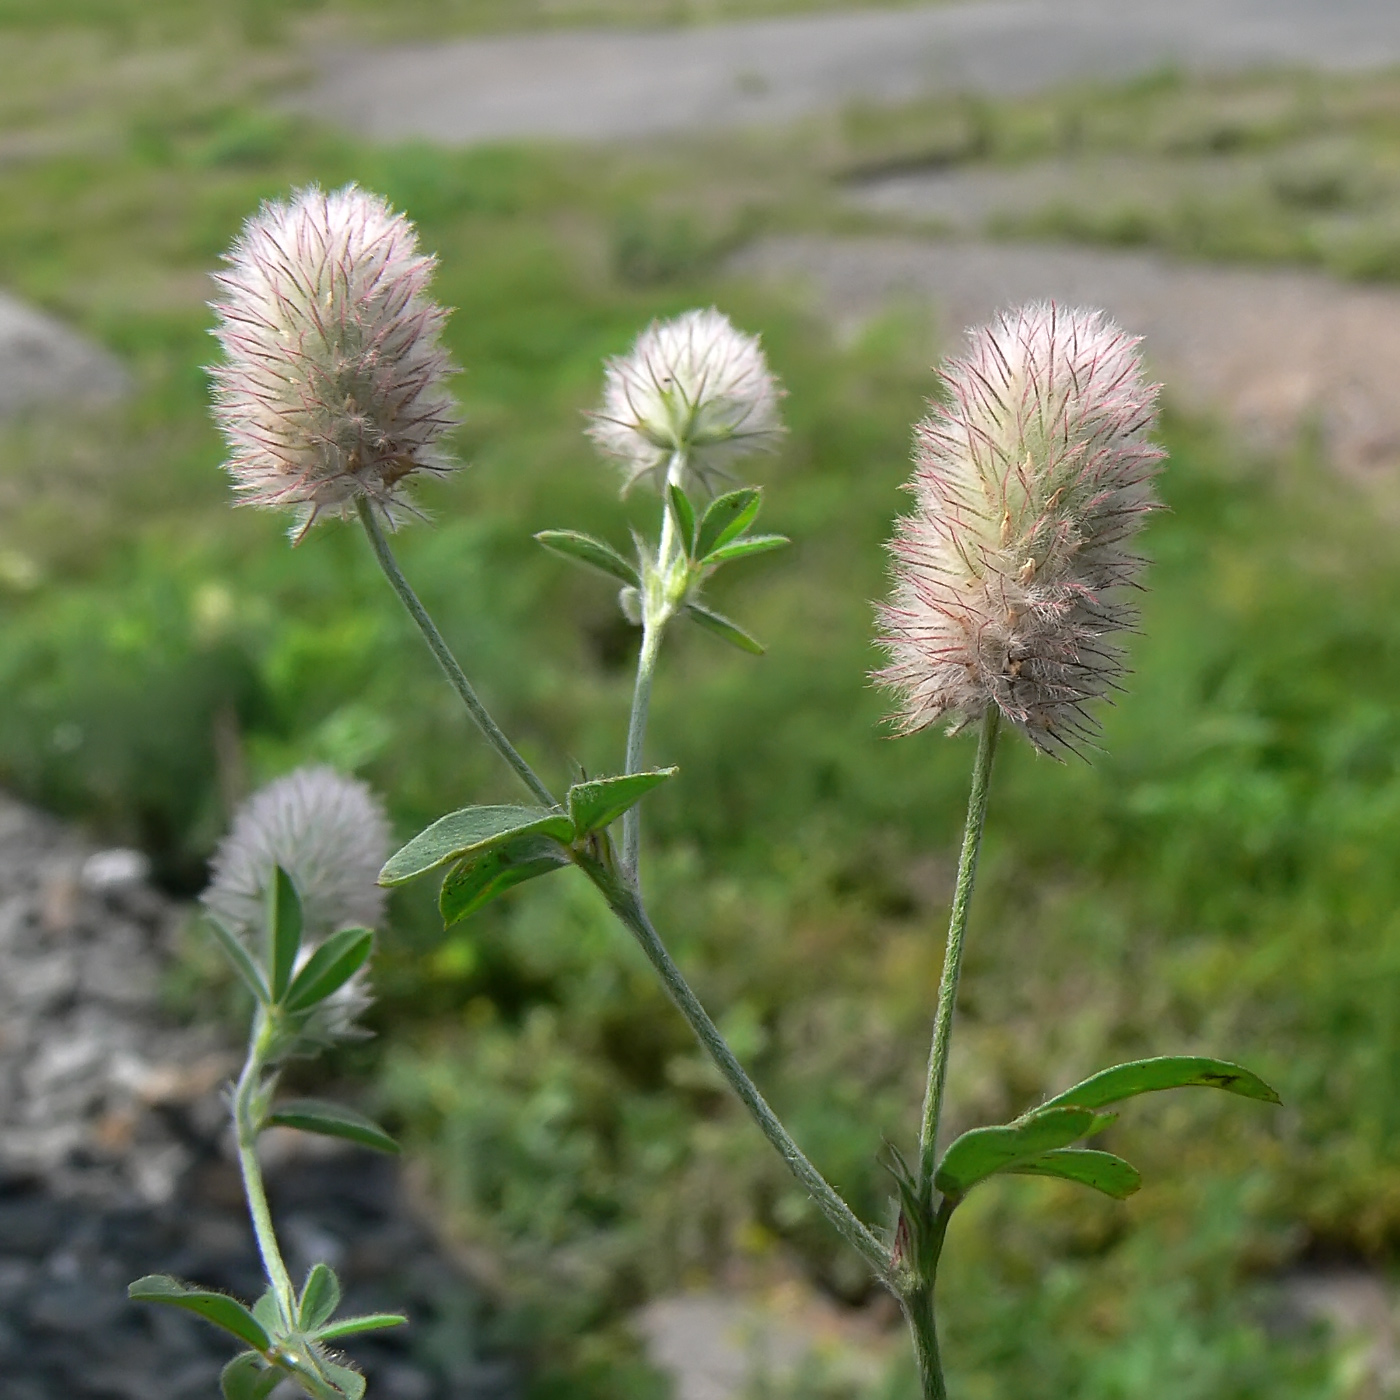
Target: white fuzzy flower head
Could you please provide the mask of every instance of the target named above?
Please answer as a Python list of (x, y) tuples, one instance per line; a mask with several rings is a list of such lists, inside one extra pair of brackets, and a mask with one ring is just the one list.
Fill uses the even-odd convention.
[(914, 512), (900, 520), (893, 542), (893, 594), (878, 616), (889, 664), (875, 676), (899, 698), (898, 729), (910, 733), (946, 717), (955, 729), (982, 717), (992, 704), (1043, 752), (1081, 751), (1098, 732), (1089, 704), (1119, 687), (1125, 657), (1109, 638), (1136, 623), (1126, 596), (1143, 564), (1130, 545), (1154, 499), (1152, 482), (1164, 453), (1150, 441), (1158, 387), (1144, 380), (1137, 341), (1099, 312), (1035, 304), (1000, 314), (990, 325), (971, 331), (969, 351), (942, 371), (948, 395), (915, 429)]
[(402, 504), (402, 483), (415, 472), (441, 474), (451, 466), (439, 442), (456, 421), (454, 403), (442, 384), (452, 368), (438, 339), (446, 314), (427, 294), (435, 259), (420, 253), (413, 225), (380, 198), (350, 185), (329, 195), (314, 187), (296, 192), (288, 202), (268, 202), (248, 223), (226, 257), (229, 269), (215, 277), (223, 295), (214, 304), (225, 362), (213, 368), (216, 420), (230, 447), (227, 466), (241, 503), (294, 510), (296, 539), (322, 514), (347, 515), (359, 498), (371, 500), (392, 522)]
[(290, 874), (301, 898), (306, 942), (315, 942), (344, 927), (375, 927), (383, 917), (386, 893), (375, 881), (389, 851), (390, 831), (381, 803), (366, 784), (346, 777), (326, 766), (299, 769), (263, 787), (242, 805), (212, 860), (212, 881), (201, 898), (207, 909), (233, 931), (254, 939), (261, 934), (266, 916), (266, 899), (276, 865)]
[(627, 355), (608, 360), (602, 407), (592, 415), (589, 433), (600, 450), (621, 462), (625, 473), (624, 492), (638, 481), (649, 478), (660, 488), (675, 454), (684, 454), (686, 474), (710, 490), (734, 462), (753, 452), (774, 449), (784, 432), (777, 406), (782, 393), (769, 369), (758, 337), (743, 334), (717, 309), (689, 311), (671, 321), (651, 323)]

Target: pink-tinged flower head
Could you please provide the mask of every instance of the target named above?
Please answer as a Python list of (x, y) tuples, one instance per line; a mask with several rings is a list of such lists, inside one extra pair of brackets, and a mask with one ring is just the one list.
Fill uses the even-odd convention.
[(608, 360), (602, 407), (593, 415), (589, 433), (601, 451), (621, 462), (625, 473), (624, 491), (645, 477), (660, 487), (675, 456), (681, 454), (685, 462), (682, 484), (693, 478), (710, 489), (732, 463), (752, 452), (773, 449), (784, 432), (777, 407), (782, 392), (770, 372), (758, 338), (740, 333), (723, 314), (714, 309), (689, 311), (671, 321), (651, 323), (627, 355)]
[(880, 639), (890, 661), (875, 677), (898, 696), (897, 728), (908, 733), (947, 717), (955, 729), (982, 717), (992, 704), (1043, 752), (1076, 751), (1098, 731), (1088, 705), (1118, 687), (1125, 659), (1110, 637), (1134, 625), (1137, 616), (1125, 597), (1144, 563), (1129, 547), (1147, 512), (1155, 507), (1152, 481), (1164, 452), (1150, 441), (1158, 387), (1144, 380), (1136, 338), (1127, 335), (1100, 312), (1034, 304), (1000, 314), (990, 325), (971, 331), (969, 351), (942, 371), (949, 402), (936, 405), (915, 430), (914, 512), (899, 521), (893, 543), (893, 595), (879, 610)]
[(442, 385), (452, 368), (438, 340), (446, 313), (427, 295), (435, 260), (419, 252), (414, 226), (381, 199), (351, 185), (329, 195), (314, 187), (296, 192), (288, 202), (268, 202), (248, 223), (226, 258), (230, 268), (215, 277), (223, 294), (214, 304), (225, 362), (214, 368), (215, 417), (229, 444), (228, 469), (241, 502), (267, 507), (290, 507), (296, 512), (295, 538), (323, 513), (346, 514), (359, 498), (367, 498), (393, 520), (404, 480), (416, 472), (440, 474), (452, 465), (438, 444), (456, 421), (454, 403)]

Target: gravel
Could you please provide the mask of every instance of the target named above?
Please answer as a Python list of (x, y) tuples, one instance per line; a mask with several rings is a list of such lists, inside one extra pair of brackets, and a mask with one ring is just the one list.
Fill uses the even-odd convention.
[(1117, 81), (1172, 65), (1190, 71), (1231, 71), (1290, 64), (1337, 71), (1374, 69), (1400, 62), (1400, 6), (1389, 0), (983, 0), (973, 3), (836, 13), (670, 30), (565, 31), (319, 54), (320, 75), (300, 104), (365, 135), (386, 140), (421, 138), (457, 144), (537, 137), (576, 140), (626, 139), (697, 130), (782, 123), (855, 101), (894, 103), (941, 91), (1014, 97), (1075, 80)]
[[(220, 1029), (171, 1025), (160, 1010), (160, 986), (182, 911), (144, 883), (145, 859), (131, 851), (94, 851), (59, 823), (0, 797), (0, 1372), (5, 1400), (211, 1400), (234, 1344), (206, 1324), (172, 1310), (127, 1302), (126, 1284), (149, 1272), (170, 1272), (251, 1300), (263, 1287), (227, 1133), (223, 1087), (239, 1058)], [(514, 1400), (518, 1368), (482, 1342), (490, 1307), (410, 1205), (398, 1162), (284, 1129), (264, 1135), (272, 1207), (295, 1276), (324, 1259), (341, 1272), (349, 1312), (405, 1310), (413, 1325), (347, 1343), (380, 1400)]]

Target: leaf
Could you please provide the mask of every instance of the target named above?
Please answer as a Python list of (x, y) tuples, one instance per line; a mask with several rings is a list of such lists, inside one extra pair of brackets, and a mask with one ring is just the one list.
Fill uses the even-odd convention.
[(684, 547), (686, 557), (694, 557), (697, 527), (693, 506), (684, 492), (678, 485), (673, 483), (668, 485), (667, 499)]
[(261, 1004), (268, 1005), (270, 1000), (265, 980), (248, 950), (238, 937), (212, 916), (206, 916), (206, 922), (216, 941), (241, 979)]
[(334, 1385), (350, 1400), (361, 1400), (366, 1390), (366, 1378), (357, 1370), (321, 1357), (320, 1368), (328, 1380)]
[(273, 881), (268, 893), (268, 918), (270, 991), (273, 1002), (280, 1002), (288, 987), (301, 945), (303, 921), (300, 897), (289, 875), (279, 864), (274, 869)]
[(406, 1324), (408, 1320), (405, 1316), (397, 1314), (371, 1314), (340, 1319), (320, 1329), (316, 1334), (317, 1341), (331, 1341), (366, 1331), (382, 1329)]
[(347, 1108), (318, 1100), (303, 1099), (287, 1101), (277, 1106), (265, 1121), (269, 1125), (280, 1125), (328, 1136), (342, 1138), (387, 1153), (399, 1153), (398, 1144), (374, 1121)]
[(700, 521), (696, 545), (696, 556), (702, 559), (743, 532), (755, 519), (761, 506), (762, 494), (760, 488), (748, 487), (720, 495), (711, 502)]
[(333, 934), (315, 950), (292, 982), (283, 1001), (285, 1009), (292, 1013), (308, 1010), (332, 995), (364, 965), (373, 948), (373, 934), (369, 929), (351, 928)]
[(1125, 1199), (1136, 1192), (1142, 1184), (1141, 1174), (1131, 1164), (1111, 1153), (1096, 1150), (1064, 1148), (1051, 1151), (1003, 1170), (1008, 1173), (1056, 1177), (1086, 1185), (1116, 1199)]
[(1206, 1057), (1190, 1056), (1169, 1056), (1125, 1063), (1100, 1072), (1051, 1099), (1038, 1110), (1068, 1104), (1093, 1109), (1116, 1103), (1139, 1094), (1174, 1088), (1196, 1086), (1211, 1087), (1242, 1096), (1275, 1104), (1281, 1103), (1276, 1091), (1250, 1071), (1232, 1063)]
[(329, 1321), (339, 1304), (341, 1297), (341, 1286), (333, 1269), (327, 1264), (322, 1262), (314, 1265), (309, 1272), (298, 1304), (298, 1325), (304, 1331), (313, 1331)]
[(676, 774), (678, 768), (670, 768), (584, 781), (571, 786), (567, 795), (567, 805), (577, 839), (605, 828), (621, 816), (649, 792)]
[(134, 1300), (166, 1304), (190, 1311), (228, 1332), (256, 1350), (265, 1354), (273, 1344), (264, 1327), (245, 1306), (228, 1295), (187, 1284), (167, 1275), (148, 1275), (129, 1285), (128, 1296)]
[(636, 587), (640, 588), (640, 579), (637, 569), (607, 543), (578, 532), (563, 530), (545, 530), (537, 533), (534, 538), (550, 552), (586, 565)]
[(756, 655), (764, 655), (765, 648), (758, 641), (729, 619), (695, 602), (686, 605), (686, 610), (692, 619), (740, 649)]
[(537, 834), (550, 836), (562, 843), (572, 839), (573, 827), (568, 817), (560, 811), (537, 807), (511, 806), (482, 806), (467, 808), (448, 814), (432, 824), (392, 856), (380, 872), (379, 884), (389, 886), (403, 884), (439, 866), (473, 852), (487, 850), (519, 836)]
[(270, 1286), (254, 1303), (251, 1309), (253, 1315), (270, 1335), (278, 1333), (285, 1325), (275, 1292)]
[(526, 836), (507, 842), (480, 855), (464, 859), (451, 869), (444, 879), (439, 898), (439, 905), (445, 927), (450, 927), (514, 886), (548, 873), (569, 863), (560, 845), (550, 837)]
[(242, 1352), (223, 1368), (220, 1378), (221, 1390), (225, 1400), (264, 1400), (285, 1376), (280, 1369), (267, 1366), (256, 1352)]
[(946, 1195), (961, 1196), (985, 1178), (1096, 1132), (1113, 1120), (1111, 1115), (1098, 1115), (1086, 1107), (1051, 1107), (1011, 1124), (978, 1128), (963, 1134), (946, 1151), (935, 1173), (935, 1187)]
[(779, 535), (750, 535), (743, 536), (717, 548), (700, 561), (703, 565), (712, 566), (751, 555), (769, 551), (788, 545), (790, 541), (787, 537)]

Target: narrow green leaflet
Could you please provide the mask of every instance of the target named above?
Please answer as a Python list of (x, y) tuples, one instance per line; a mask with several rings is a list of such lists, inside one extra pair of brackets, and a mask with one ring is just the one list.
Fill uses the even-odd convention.
[(269, 1286), (254, 1303), (251, 1309), (252, 1314), (270, 1335), (278, 1333), (285, 1325), (275, 1291)]
[(289, 1100), (278, 1105), (266, 1120), (268, 1125), (280, 1125), (328, 1136), (341, 1138), (387, 1153), (398, 1153), (399, 1147), (384, 1129), (372, 1120), (347, 1108), (314, 1099)]
[(693, 558), (696, 544), (697, 524), (693, 506), (683, 490), (675, 484), (669, 484), (668, 489), (668, 502), (687, 556)]
[(785, 536), (769, 534), (771, 535), (749, 535), (743, 536), (717, 548), (702, 558), (701, 563), (707, 566), (713, 566), (718, 564), (783, 547), (789, 544), (790, 540)]
[(720, 495), (711, 502), (699, 524), (696, 545), (696, 557), (703, 559), (710, 555), (714, 550), (740, 535), (755, 519), (761, 506), (762, 494), (759, 488), (748, 487)]
[(563, 812), (537, 807), (513, 806), (483, 806), (467, 808), (447, 815), (432, 824), (392, 856), (380, 872), (379, 883), (386, 886), (403, 884), (435, 868), (473, 852), (484, 851), (518, 837), (528, 835), (547, 835), (564, 844), (573, 838), (573, 824)]
[(273, 880), (268, 892), (268, 917), (270, 992), (274, 1002), (280, 1001), (288, 987), (301, 945), (303, 920), (300, 897), (288, 873), (280, 865), (275, 867)]
[(267, 1366), (255, 1352), (242, 1352), (223, 1368), (220, 1378), (221, 1389), (224, 1400), (264, 1400), (284, 1377), (285, 1373), (279, 1369)]
[(1099, 1115), (1085, 1107), (1052, 1107), (1012, 1124), (978, 1128), (963, 1134), (950, 1145), (935, 1173), (935, 1187), (946, 1195), (961, 1196), (982, 1180), (1098, 1131), (1112, 1121), (1112, 1115)]
[(1242, 1096), (1275, 1104), (1281, 1102), (1275, 1090), (1250, 1071), (1232, 1063), (1206, 1057), (1190, 1056), (1170, 1056), (1125, 1063), (1103, 1071), (1051, 1099), (1038, 1110), (1069, 1104), (1092, 1109), (1116, 1103), (1139, 1094), (1174, 1088), (1196, 1086), (1211, 1087)]
[(360, 1400), (364, 1395), (366, 1387), (366, 1379), (359, 1371), (323, 1358), (320, 1361), (321, 1370), (328, 1380), (349, 1400)]
[(283, 1003), (287, 1011), (295, 1013), (310, 1009), (330, 996), (349, 980), (367, 961), (373, 946), (373, 934), (369, 929), (351, 928), (333, 934), (313, 952), (290, 985)]
[(313, 1331), (329, 1321), (339, 1304), (341, 1297), (341, 1287), (335, 1272), (327, 1263), (316, 1263), (309, 1272), (298, 1305), (298, 1323), (303, 1331)]
[(186, 1284), (168, 1275), (149, 1275), (136, 1281), (128, 1287), (128, 1296), (134, 1300), (167, 1304), (192, 1312), (233, 1335), (259, 1352), (267, 1352), (273, 1344), (265, 1329), (245, 1306), (228, 1295)]
[(1135, 1193), (1142, 1185), (1141, 1175), (1131, 1164), (1111, 1153), (1088, 1149), (1063, 1148), (1054, 1150), (1005, 1169), (1006, 1173), (1056, 1177), (1086, 1185), (1116, 1199), (1125, 1199)]
[(206, 915), (206, 923), (219, 946), (241, 979), (257, 999), (265, 1005), (269, 1003), (269, 993), (263, 976), (243, 942), (215, 918)]
[(462, 860), (446, 874), (440, 893), (439, 905), (445, 926), (449, 927), (477, 910), (512, 887), (551, 872), (569, 863), (559, 842), (544, 836), (524, 836)]
[(398, 1314), (371, 1314), (340, 1319), (318, 1330), (316, 1334), (316, 1339), (323, 1342), (335, 1340), (367, 1331), (383, 1329), (407, 1324), (408, 1318)]
[(545, 530), (537, 533), (534, 537), (540, 544), (553, 553), (596, 569), (634, 587), (640, 587), (640, 579), (637, 569), (608, 544), (578, 532), (563, 530)]
[(729, 619), (695, 602), (686, 605), (686, 611), (692, 619), (740, 649), (755, 655), (764, 655), (765, 648), (753, 637)]
[(567, 794), (567, 806), (576, 837), (581, 838), (595, 831), (604, 829), (621, 816), (649, 792), (675, 775), (679, 769), (671, 768), (585, 781), (572, 785)]

